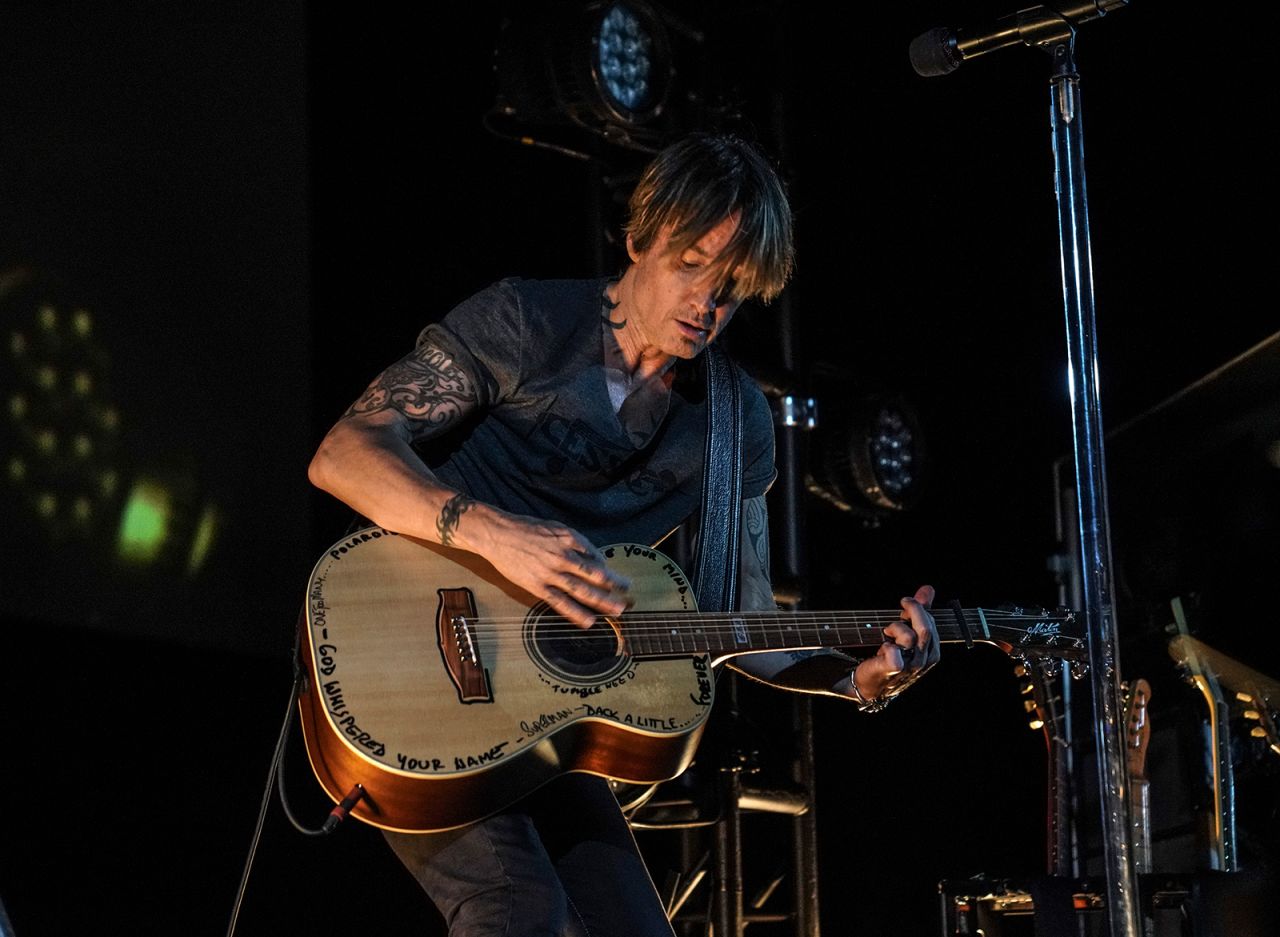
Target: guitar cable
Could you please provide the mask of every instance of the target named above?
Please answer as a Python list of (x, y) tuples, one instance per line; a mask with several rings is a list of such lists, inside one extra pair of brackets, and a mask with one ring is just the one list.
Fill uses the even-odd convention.
[[(353, 807), (366, 793), (358, 783), (341, 802), (332, 809), (321, 827), (315, 829), (304, 826), (296, 817), (289, 805), (284, 786), (284, 757), (295, 708), (304, 676), (299, 663), (301, 632), (300, 627), (296, 634), (292, 658), (293, 672), (290, 695), (269, 768), (268, 775), (243, 873), (238, 887), (226, 936), (233, 937), (247, 887), (248, 880), (264, 826), (274, 781), (283, 812), (293, 827), (304, 835), (315, 837), (329, 835), (334, 832)], [(305, 608), (300, 623), (305, 619)]]

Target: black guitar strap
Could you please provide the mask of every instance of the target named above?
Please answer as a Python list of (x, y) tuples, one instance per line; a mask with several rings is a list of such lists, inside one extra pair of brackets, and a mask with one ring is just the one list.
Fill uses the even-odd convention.
[(707, 382), (707, 427), (703, 489), (694, 575), (699, 609), (703, 611), (729, 611), (738, 608), (738, 552), (741, 522), (742, 448), (742, 403), (737, 367), (719, 345), (711, 345), (705, 351)]

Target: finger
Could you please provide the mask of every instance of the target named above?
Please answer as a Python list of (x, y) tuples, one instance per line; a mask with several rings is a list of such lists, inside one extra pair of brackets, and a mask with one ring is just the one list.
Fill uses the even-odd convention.
[(909, 622), (897, 621), (884, 628), (884, 634), (887, 641), (907, 649), (914, 647), (918, 642), (918, 636), (916, 631)]
[(875, 672), (887, 679), (901, 672), (904, 668), (904, 656), (902, 647), (890, 641), (886, 641), (881, 645), (873, 659)]
[(914, 596), (915, 600), (926, 609), (930, 608), (936, 594), (934, 587), (926, 584), (919, 587)]
[(546, 590), (542, 598), (551, 609), (576, 627), (586, 629), (595, 624), (598, 618), (597, 613), (577, 602), (567, 594), (553, 587)]
[(580, 604), (599, 613), (614, 615), (622, 614), (626, 609), (627, 603), (621, 595), (614, 591), (593, 586), (584, 580), (565, 573), (560, 576), (553, 588), (557, 587), (567, 595)]
[(595, 546), (573, 531), (565, 529), (570, 542), (569, 548), (564, 556), (566, 562), (580, 571), (581, 576), (596, 585), (609, 589), (629, 590), (631, 584), (630, 580), (610, 568), (604, 556)]
[[(937, 647), (936, 624), (925, 603), (918, 600), (923, 593), (928, 599), (932, 591), (931, 587), (922, 587), (916, 594), (916, 598), (904, 598), (900, 601), (903, 608), (902, 616), (908, 623), (915, 636), (914, 645), (928, 653)], [(928, 589), (929, 593), (924, 592)]]

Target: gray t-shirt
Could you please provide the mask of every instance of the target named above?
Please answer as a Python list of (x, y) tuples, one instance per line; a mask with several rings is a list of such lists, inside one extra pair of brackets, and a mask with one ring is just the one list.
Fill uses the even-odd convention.
[[(418, 339), (445, 349), (472, 378), (480, 400), (474, 416), (445, 439), (432, 441), (428, 463), (441, 482), (504, 510), (568, 524), (599, 546), (620, 542), (654, 543), (696, 512), (700, 504), (706, 429), (705, 378), (700, 360), (680, 362), (670, 394), (634, 392), (616, 413), (610, 398), (610, 373), (621, 361), (613, 331), (601, 321), (607, 309), (606, 279), (544, 281), (508, 279), (493, 284), (459, 304), (439, 322), (426, 326)], [(743, 497), (763, 495), (775, 478), (773, 421), (765, 396), (750, 377), (739, 368), (744, 409)]]

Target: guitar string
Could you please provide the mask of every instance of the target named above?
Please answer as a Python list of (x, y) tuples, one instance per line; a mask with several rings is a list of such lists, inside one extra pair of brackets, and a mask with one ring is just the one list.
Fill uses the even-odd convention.
[[(876, 634), (892, 623), (905, 620), (899, 617), (873, 617), (867, 613), (839, 615), (823, 614), (775, 616), (765, 613), (715, 616), (698, 614), (693, 622), (690, 615), (672, 617), (659, 613), (628, 613), (618, 618), (622, 633), (638, 638), (697, 637), (717, 637), (741, 634), (744, 625), (751, 625), (758, 632), (763, 629), (801, 638), (807, 633), (832, 636), (843, 641), (842, 630), (854, 630), (862, 639)], [(467, 619), (476, 635), (520, 631), (526, 627), (527, 617), (479, 616)], [(586, 635), (590, 629), (580, 627), (562, 618), (549, 617), (540, 620), (539, 634), (548, 637)], [(940, 635), (963, 637), (963, 630), (958, 623), (950, 624), (944, 621), (937, 624)], [(1003, 632), (1028, 633), (1023, 629), (1009, 628), (1006, 617), (999, 626)], [(1044, 621), (1047, 616), (1022, 616), (1018, 619)]]
[[(616, 617), (623, 631), (634, 634), (703, 633), (738, 633), (744, 628), (819, 631), (850, 629), (861, 631), (875, 631), (905, 620), (898, 616), (875, 617), (865, 614), (838, 615), (828, 614), (774, 616), (768, 613), (729, 615), (694, 614), (673, 616), (657, 613), (633, 613)], [(479, 616), (470, 618), (464, 616), (476, 632), (524, 629), (529, 616)], [(539, 619), (542, 632), (583, 633), (588, 630), (556, 615)], [(963, 630), (959, 623), (937, 622), (939, 629)], [(1043, 621), (1049, 616), (1017, 616), (1023, 620)], [(1002, 619), (997, 622), (1002, 629), (1009, 630), (1008, 619)]]

